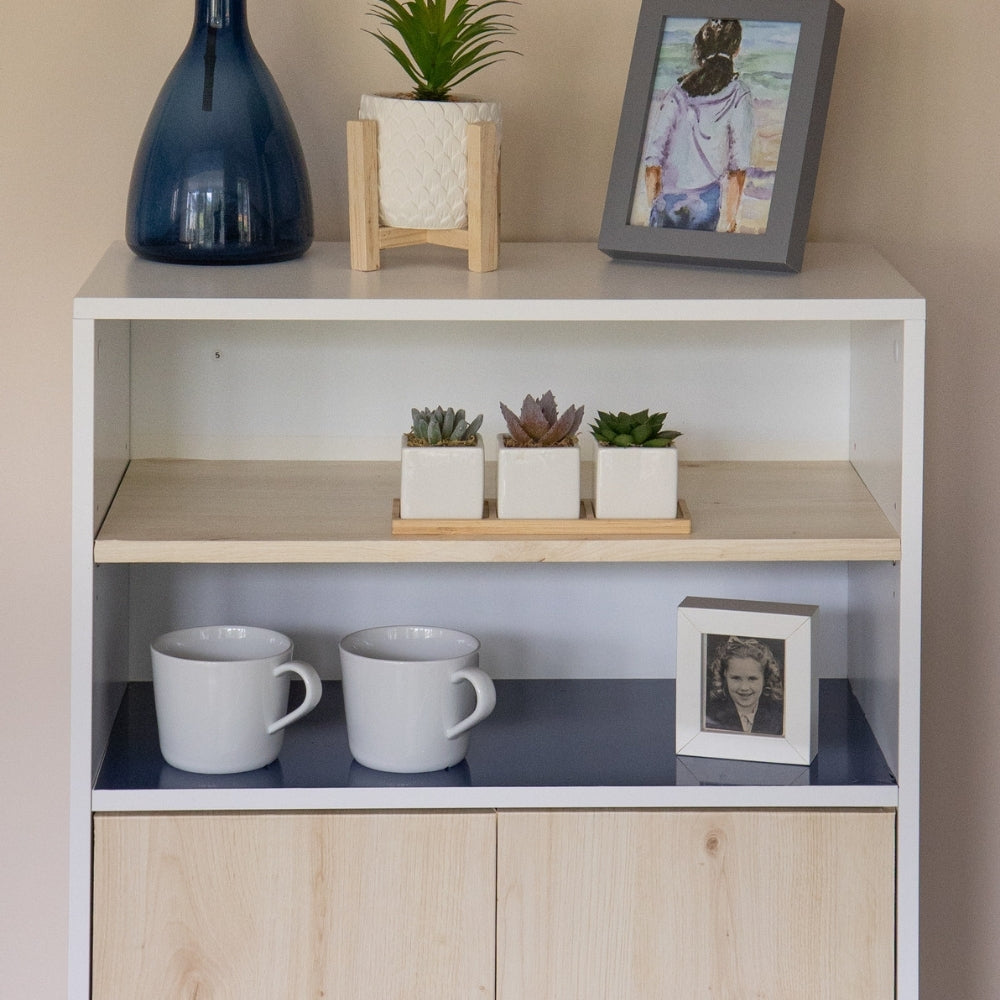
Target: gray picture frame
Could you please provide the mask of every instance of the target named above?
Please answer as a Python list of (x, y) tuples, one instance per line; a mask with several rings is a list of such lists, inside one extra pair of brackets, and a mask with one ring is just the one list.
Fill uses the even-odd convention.
[[(796, 272), (801, 269), (843, 17), (843, 8), (834, 0), (642, 0), (598, 243), (599, 249), (613, 258)], [(785, 73), (784, 114), (776, 161), (767, 173), (770, 194), (765, 228), (760, 232), (704, 231), (675, 228), (659, 228), (632, 221), (659, 61), (668, 19), (705, 19), (730, 18), (749, 23), (772, 22), (781, 26), (799, 26), (790, 81)]]

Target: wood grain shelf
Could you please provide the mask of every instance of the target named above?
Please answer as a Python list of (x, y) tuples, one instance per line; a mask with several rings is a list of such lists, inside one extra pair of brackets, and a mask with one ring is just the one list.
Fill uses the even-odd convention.
[[(131, 462), (93, 546), (97, 563), (439, 562), (742, 561), (892, 561), (900, 559), (900, 537), (848, 462), (735, 462), (681, 463), (682, 490), (694, 524), (689, 535), (597, 537), (598, 531), (581, 537), (506, 536), (489, 538), (393, 537), (391, 504), (398, 491), (399, 470), (397, 462), (206, 461), (145, 459)], [(585, 495), (591, 468), (584, 470)], [(487, 494), (495, 470), (489, 468)]]

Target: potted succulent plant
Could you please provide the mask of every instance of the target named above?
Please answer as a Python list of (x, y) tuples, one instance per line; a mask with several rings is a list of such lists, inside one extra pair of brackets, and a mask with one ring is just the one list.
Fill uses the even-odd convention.
[(380, 24), (377, 30), (367, 32), (377, 38), (409, 77), (414, 87), (408, 94), (367, 94), (361, 98), (360, 118), (378, 121), (379, 211), (382, 226), (415, 229), (462, 229), (467, 221), (466, 128), (472, 122), (493, 122), (499, 131), (501, 116), (500, 103), (455, 94), (452, 89), (513, 50), (503, 48), (504, 40), (515, 31), (507, 8), (517, 0), (450, 0), (414, 0), (375, 0), (369, 12)]
[(539, 398), (527, 395), (517, 415), (501, 401), (500, 408), (509, 432), (498, 436), (497, 491), (497, 513), (499, 518), (526, 518), (531, 519), (578, 518), (580, 513), (580, 455), (577, 434), (583, 418), (583, 407), (572, 405), (559, 414), (553, 393), (549, 391)]
[(598, 411), (598, 420), (590, 426), (596, 442), (594, 513), (599, 518), (677, 518), (678, 455), (673, 443), (681, 432), (663, 429), (666, 413), (650, 413), (647, 409), (635, 413)]
[(402, 518), (449, 519), (478, 519), (483, 517), (484, 491), (484, 452), (482, 439), (478, 432), (483, 420), (482, 414), (467, 422), (464, 410), (439, 407), (411, 410), (412, 428), (402, 436), (400, 514)]

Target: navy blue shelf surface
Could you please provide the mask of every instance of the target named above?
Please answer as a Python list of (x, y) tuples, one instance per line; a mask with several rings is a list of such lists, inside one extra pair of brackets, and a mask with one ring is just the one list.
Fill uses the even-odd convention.
[[(694, 785), (755, 786), (800, 785), (827, 786), (895, 785), (895, 780), (847, 680), (820, 680), (819, 752), (810, 767), (676, 756), (674, 749), (674, 682), (670, 680), (630, 679), (626, 680), (497, 680), (497, 707), (492, 716), (473, 730), (467, 760), (449, 770), (420, 775), (391, 775), (369, 770), (354, 762), (349, 751), (340, 682), (325, 682), (322, 701), (312, 713), (287, 729), (280, 758), (266, 768), (235, 775), (194, 775), (168, 766), (159, 751), (152, 683), (134, 682), (128, 685), (94, 789), (113, 791), (163, 789), (414, 787), (616, 787)], [(293, 688), (291, 700), (295, 704), (301, 692)]]

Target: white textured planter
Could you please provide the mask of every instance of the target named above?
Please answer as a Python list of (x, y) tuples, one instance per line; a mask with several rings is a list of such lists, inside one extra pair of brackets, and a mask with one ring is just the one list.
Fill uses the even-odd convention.
[(483, 515), (484, 493), (484, 452), (482, 438), (477, 435), (477, 446), (409, 446), (406, 434), (402, 435), (400, 516), (405, 519), (481, 519)]
[(580, 447), (506, 447), (504, 434), (498, 434), (497, 490), (497, 513), (499, 518), (512, 519), (578, 519), (580, 515)]
[(595, 488), (594, 507), (597, 518), (673, 519), (677, 517), (678, 455), (676, 448), (615, 447), (599, 443), (595, 455)]
[(498, 150), (501, 113), (500, 103), (462, 98), (443, 102), (421, 101), (385, 95), (362, 95), (359, 116), (362, 120), (375, 120), (378, 124), (379, 223), (389, 227), (423, 229), (459, 229), (467, 226), (467, 124), (492, 121), (498, 128)]

